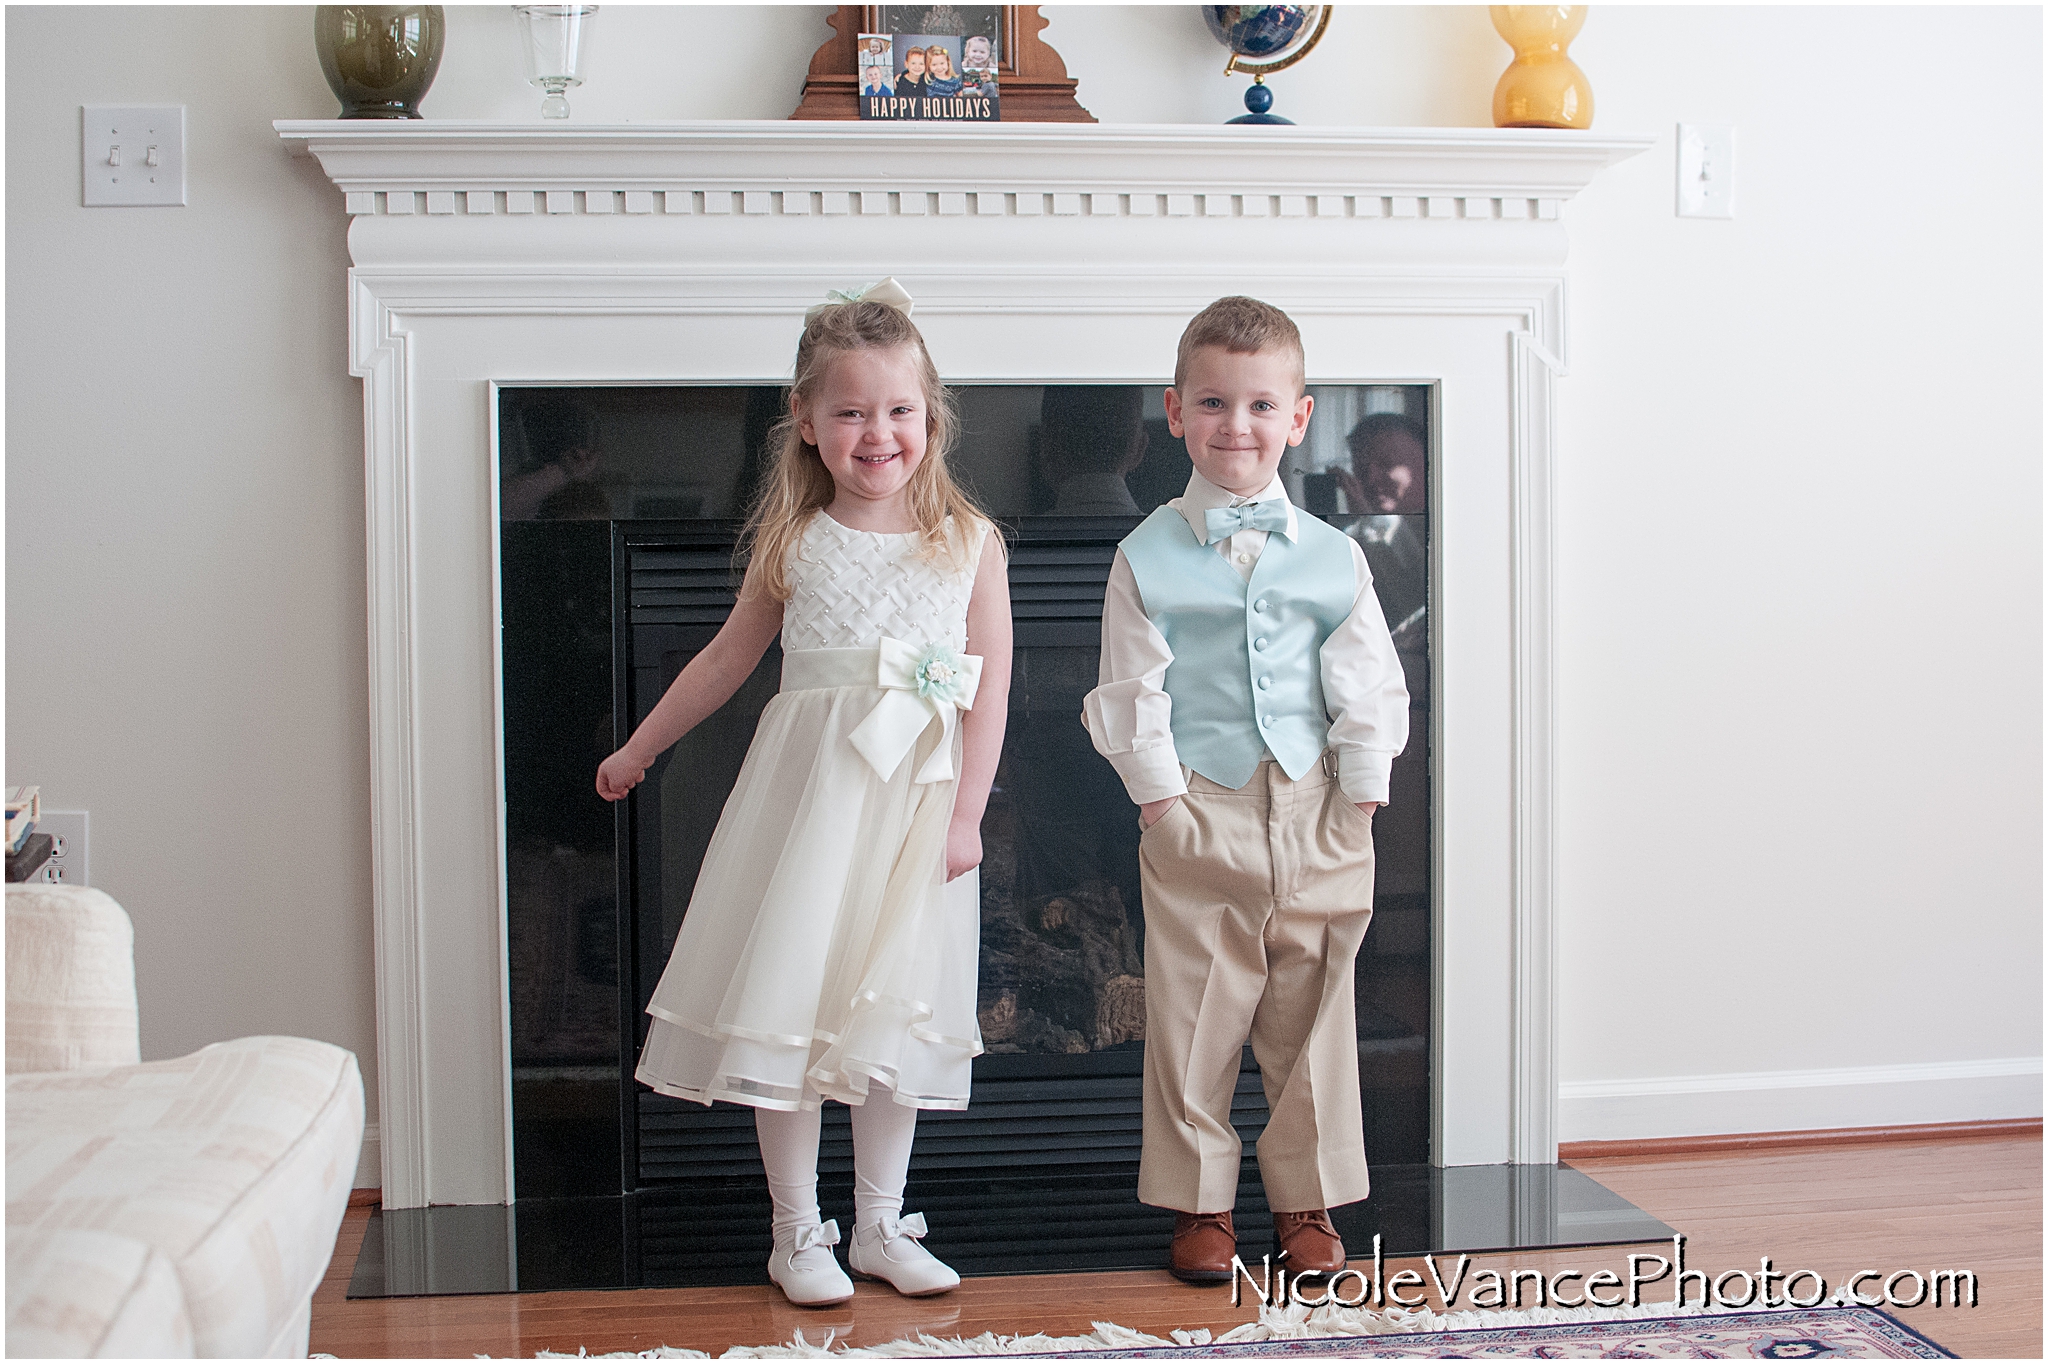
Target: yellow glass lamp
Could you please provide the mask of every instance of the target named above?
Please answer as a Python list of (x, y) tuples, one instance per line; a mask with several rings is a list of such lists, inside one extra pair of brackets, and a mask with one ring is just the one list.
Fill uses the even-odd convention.
[(1490, 5), (1492, 24), (1515, 51), (1515, 57), (1495, 88), (1492, 110), (1495, 127), (1591, 128), (1594, 110), (1592, 90), (1586, 76), (1567, 55), (1567, 46), (1583, 27), (1587, 6)]

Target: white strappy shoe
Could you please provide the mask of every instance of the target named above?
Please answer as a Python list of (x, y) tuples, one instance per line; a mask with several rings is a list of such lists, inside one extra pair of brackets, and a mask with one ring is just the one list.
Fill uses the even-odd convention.
[(850, 1300), (855, 1290), (830, 1248), (841, 1240), (835, 1219), (794, 1228), (776, 1235), (767, 1270), (770, 1278), (793, 1304), (808, 1307), (830, 1306)]
[(876, 1222), (858, 1227), (847, 1258), (855, 1276), (889, 1282), (903, 1296), (918, 1297), (941, 1294), (959, 1286), (960, 1276), (917, 1243), (928, 1231), (922, 1213), (903, 1218), (885, 1214)]

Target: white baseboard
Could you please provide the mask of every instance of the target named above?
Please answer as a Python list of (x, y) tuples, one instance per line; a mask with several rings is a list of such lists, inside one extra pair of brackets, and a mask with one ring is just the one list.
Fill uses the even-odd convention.
[(357, 1189), (381, 1188), (383, 1184), (379, 1125), (373, 1121), (365, 1124), (361, 1150), (353, 1187)]
[(1567, 1082), (1559, 1085), (1559, 1141), (1628, 1140), (1688, 1136), (2035, 1118), (2043, 1114), (2043, 1060), (2038, 1056), (1960, 1062), (1652, 1077), (1628, 1080)]

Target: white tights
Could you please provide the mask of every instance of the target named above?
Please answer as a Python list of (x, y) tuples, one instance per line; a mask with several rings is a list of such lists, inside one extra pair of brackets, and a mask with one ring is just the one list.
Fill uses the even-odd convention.
[[(855, 1170), (855, 1227), (871, 1226), (884, 1215), (900, 1215), (918, 1110), (896, 1103), (892, 1091), (876, 1083), (870, 1089), (865, 1103), (850, 1108)], [(756, 1108), (757, 1135), (773, 1204), (773, 1231), (775, 1235), (821, 1221), (817, 1195), (817, 1169), (821, 1120), (820, 1109), (793, 1112)]]

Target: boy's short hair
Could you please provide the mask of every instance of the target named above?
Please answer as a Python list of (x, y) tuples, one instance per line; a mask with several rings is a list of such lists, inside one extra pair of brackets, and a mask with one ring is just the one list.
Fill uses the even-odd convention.
[(1255, 354), (1273, 351), (1288, 352), (1295, 362), (1295, 379), (1298, 390), (1305, 383), (1305, 354), (1298, 328), (1282, 310), (1246, 296), (1225, 296), (1208, 305), (1189, 322), (1179, 342), (1174, 375), (1174, 388), (1182, 386), (1190, 359), (1197, 350), (1214, 347), (1236, 354)]

